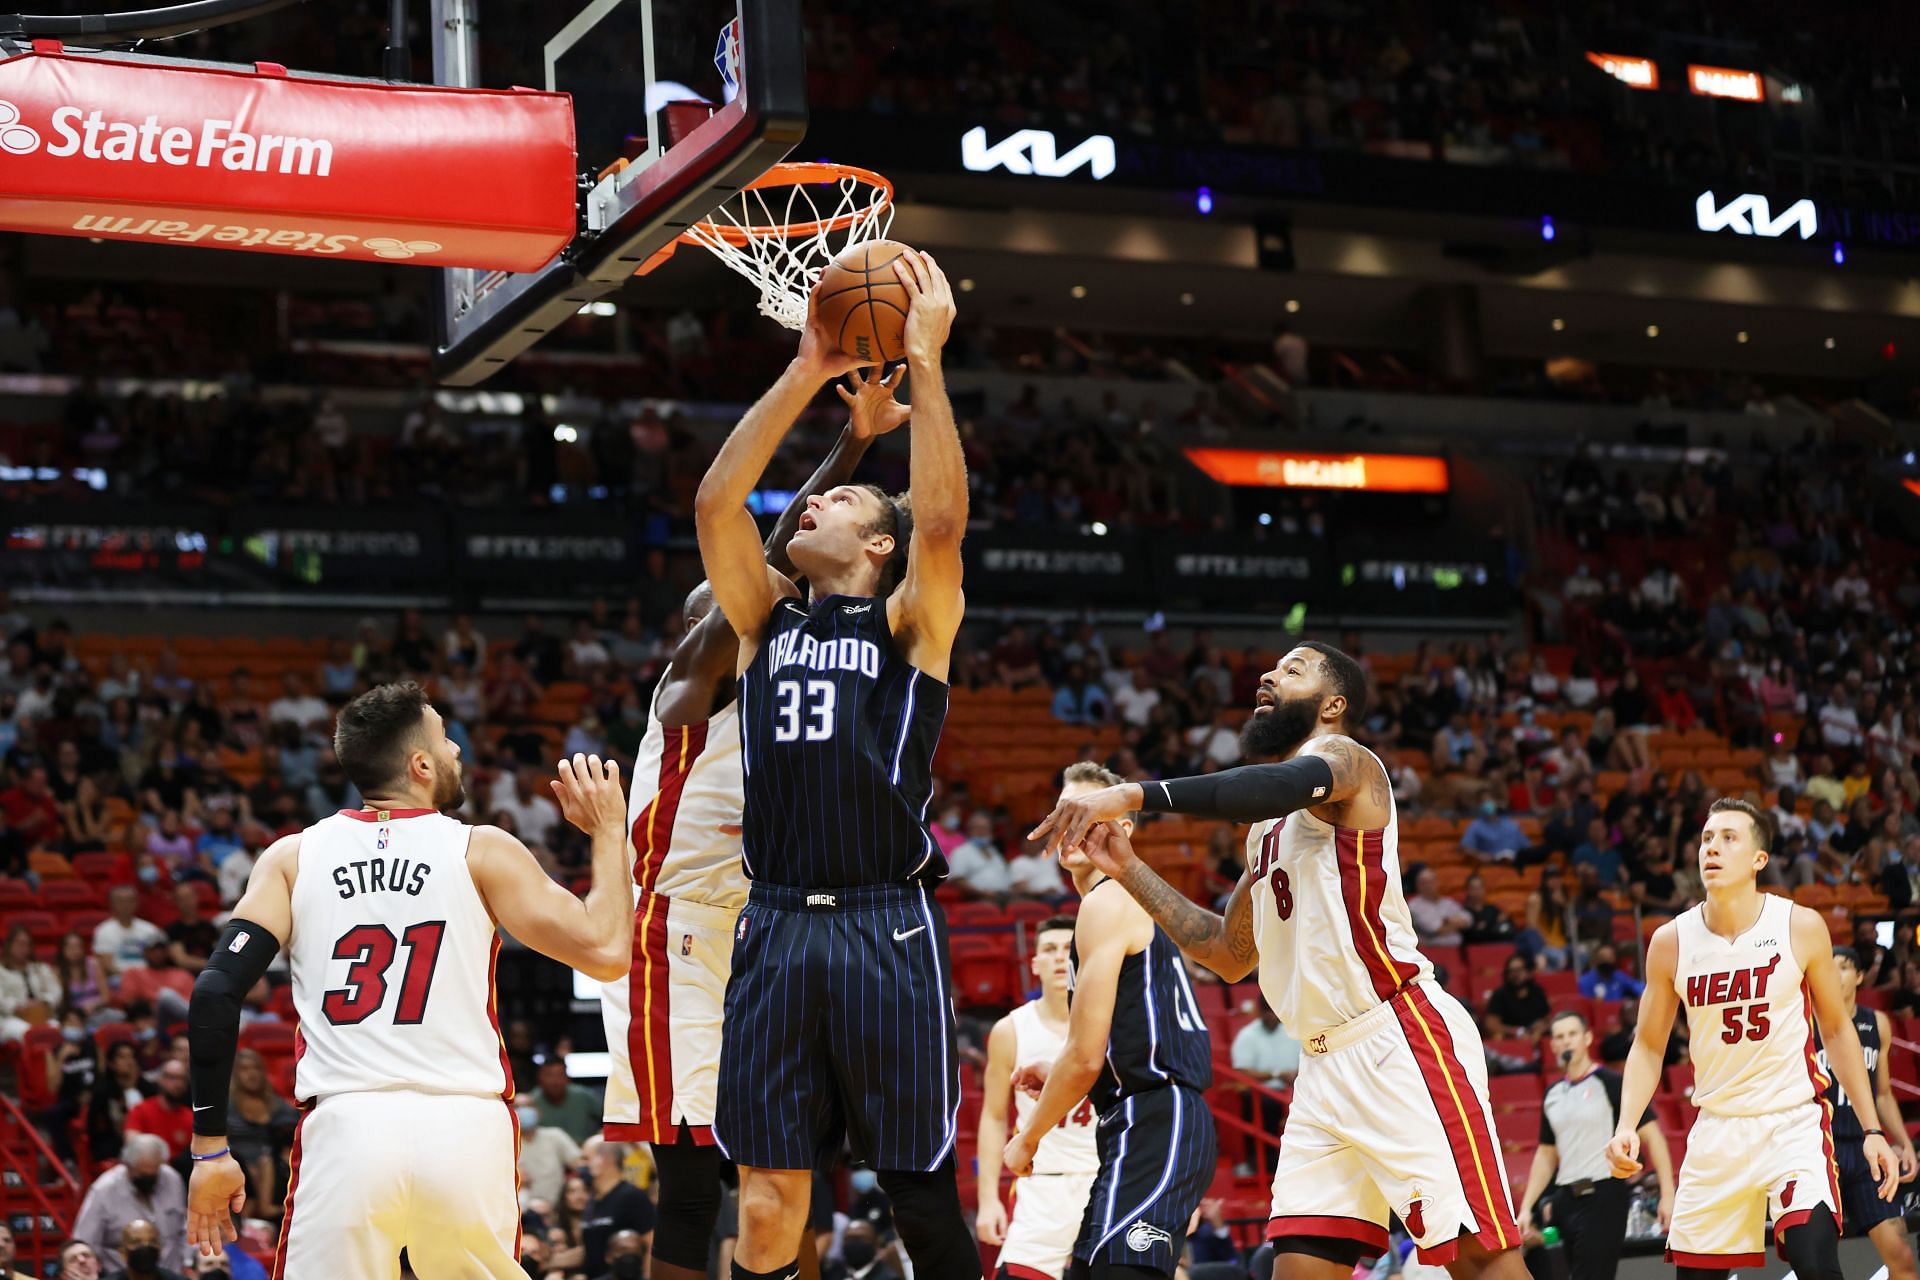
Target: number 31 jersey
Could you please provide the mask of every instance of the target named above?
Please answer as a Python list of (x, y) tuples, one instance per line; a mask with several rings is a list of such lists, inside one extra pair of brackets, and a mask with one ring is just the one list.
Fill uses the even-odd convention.
[(289, 954), (294, 1002), (301, 1022), (295, 1088), (299, 1102), (338, 1093), (396, 1089), (509, 1098), (512, 1090), (494, 1004), (493, 976), (500, 936), (467, 868), (470, 826), (430, 810), (344, 810), (304, 830), (293, 892)]
[(1827, 1082), (1818, 1062), (1803, 972), (1793, 953), (1790, 931), (1793, 902), (1777, 895), (1765, 895), (1755, 924), (1734, 939), (1724, 939), (1706, 926), (1701, 905), (1676, 918), (1678, 950), (1674, 984), (1688, 1020), (1690, 1055), (1695, 1075), (1693, 1102), (1714, 1115), (1747, 1116), (1778, 1112), (1809, 1101), (1824, 1092)]

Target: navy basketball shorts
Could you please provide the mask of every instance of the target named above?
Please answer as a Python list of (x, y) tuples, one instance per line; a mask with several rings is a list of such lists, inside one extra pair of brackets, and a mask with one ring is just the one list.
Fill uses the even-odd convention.
[(726, 993), (714, 1132), (727, 1156), (739, 1164), (766, 1169), (810, 1169), (837, 1150), (844, 1134), (856, 1159), (879, 1171), (932, 1171), (951, 1156), (961, 1095), (945, 917), (931, 893), (917, 884), (895, 884), (813, 891), (755, 882), (735, 928), (732, 977)]
[(1835, 1138), (1834, 1147), (1845, 1235), (1864, 1235), (1881, 1222), (1902, 1217), (1901, 1207), (1906, 1197), (1904, 1192), (1897, 1192), (1892, 1202), (1879, 1199), (1877, 1185), (1863, 1153), (1862, 1141)]
[(1172, 1276), (1183, 1251), (1191, 1218), (1216, 1173), (1217, 1140), (1212, 1116), (1202, 1096), (1183, 1086), (1175, 1085), (1129, 1096), (1100, 1116), (1097, 1134), (1100, 1163), (1073, 1255), (1076, 1265), (1100, 1261), (1151, 1268)]

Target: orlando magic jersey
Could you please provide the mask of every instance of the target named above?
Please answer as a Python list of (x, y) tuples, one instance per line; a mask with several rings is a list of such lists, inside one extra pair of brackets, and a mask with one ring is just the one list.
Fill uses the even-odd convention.
[[(1105, 1061), (1089, 1096), (1102, 1116), (1130, 1096), (1177, 1084), (1201, 1092), (1211, 1085), (1211, 1048), (1208, 1030), (1201, 1017), (1178, 952), (1170, 937), (1157, 924), (1147, 949), (1126, 957), (1120, 970)], [(1072, 953), (1075, 972), (1078, 968), (1077, 938)]]
[[(1864, 1133), (1843, 1088), (1829, 1066), (1827, 1051), (1823, 1044), (1818, 1053), (1819, 1065), (1828, 1078), (1826, 1097), (1833, 1109), (1831, 1128), (1836, 1142), (1864, 1142)], [(1857, 1006), (1852, 1021), (1862, 1048), (1869, 1079), (1873, 1079), (1882, 1049), (1878, 1025), (1874, 1010)]]
[(912, 666), (898, 650), (889, 629), (885, 599), (832, 595), (811, 604), (791, 598), (777, 602), (760, 646), (739, 684), (745, 796), (741, 856), (754, 880), (799, 888), (822, 889), (945, 878), (947, 865), (924, 824), (932, 786), (931, 764), (948, 704), (948, 687)]

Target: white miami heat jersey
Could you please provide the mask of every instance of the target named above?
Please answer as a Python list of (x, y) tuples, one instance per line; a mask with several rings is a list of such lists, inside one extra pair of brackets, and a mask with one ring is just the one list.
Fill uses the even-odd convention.
[(738, 704), (732, 701), (704, 722), (686, 726), (664, 726), (650, 707), (648, 727), (637, 754), (629, 804), (629, 825), (636, 904), (645, 892), (730, 909), (743, 907), (749, 889), (740, 858), (744, 786)]
[(510, 1098), (511, 1082), (498, 1025), (493, 980), (500, 936), (467, 868), (470, 826), (430, 810), (345, 810), (304, 830), (292, 897), (291, 979), (300, 1032), (295, 1091), (300, 1102), (332, 1094), (393, 1089)]
[[(1055, 1128), (1041, 1139), (1034, 1155), (1032, 1169), (1034, 1174), (1096, 1174), (1100, 1168), (1097, 1141), (1097, 1116), (1090, 1099), (1082, 1099)], [(1042, 1017), (1040, 1004), (1036, 1001), (1017, 1007), (1011, 1014), (1016, 1041), (1015, 1070), (1037, 1064), (1053, 1065), (1067, 1041), (1064, 1032), (1051, 1029)], [(1038, 1100), (1015, 1089), (1016, 1131), (1023, 1129)]]
[(1246, 862), (1253, 879), (1251, 894), (1262, 994), (1291, 1034), (1305, 1042), (1363, 1015), (1411, 983), (1432, 976), (1431, 966), (1418, 949), (1417, 937), (1403, 893), (1397, 850), (1397, 814), (1390, 799), (1389, 820), (1384, 828), (1367, 830), (1333, 826), (1304, 810), (1253, 825), (1247, 837)]
[(1754, 925), (1731, 941), (1716, 934), (1705, 924), (1702, 905), (1677, 917), (1678, 952), (1674, 984), (1688, 1020), (1690, 1055), (1694, 1070), (1693, 1102), (1704, 1111), (1725, 1116), (1752, 1116), (1784, 1110), (1823, 1096), (1827, 1083), (1816, 1056), (1810, 998), (1802, 970), (1793, 953), (1790, 928), (1794, 904), (1787, 898), (1768, 894)]

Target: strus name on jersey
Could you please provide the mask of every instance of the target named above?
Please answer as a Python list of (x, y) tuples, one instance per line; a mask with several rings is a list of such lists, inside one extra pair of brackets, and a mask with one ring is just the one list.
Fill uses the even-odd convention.
[(375, 858), (350, 862), (335, 868), (331, 874), (340, 899), (349, 899), (361, 894), (376, 892), (403, 892), (411, 896), (419, 896), (432, 869), (430, 863), (403, 858)]
[(1688, 1007), (1700, 1007), (1765, 999), (1770, 978), (1780, 962), (1780, 953), (1776, 952), (1763, 966), (1695, 974), (1687, 977), (1685, 996)]
[(870, 678), (878, 678), (882, 657), (879, 648), (872, 640), (862, 638), (820, 639), (803, 631), (795, 630), (781, 633), (772, 640), (769, 658), (769, 671), (777, 671), (788, 666), (797, 665), (820, 671), (841, 671), (858, 672)]

